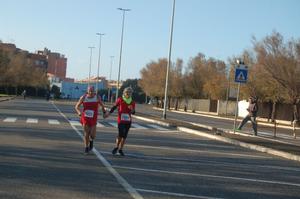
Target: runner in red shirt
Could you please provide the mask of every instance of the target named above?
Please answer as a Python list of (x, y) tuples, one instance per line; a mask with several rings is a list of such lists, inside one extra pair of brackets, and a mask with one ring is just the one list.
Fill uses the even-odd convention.
[[(105, 114), (105, 108), (99, 96), (95, 94), (94, 88), (93, 86), (89, 86), (87, 90), (87, 94), (81, 96), (75, 107), (75, 109), (77, 113), (80, 117), (80, 121), (83, 126), (85, 134), (84, 135), (85, 154), (88, 154), (89, 151), (93, 149), (93, 140), (95, 139), (96, 135), (96, 129), (98, 113), (98, 110), (99, 104), (102, 108), (103, 114)], [(83, 105), (83, 109), (81, 112), (80, 107), (82, 105)]]
[(118, 119), (117, 117), (118, 123), (118, 136), (116, 139), (116, 147), (113, 149), (112, 154), (115, 155), (118, 151), (121, 156), (124, 156), (123, 148), (130, 128), (131, 127), (132, 119), (131, 115), (136, 113), (135, 112), (135, 103), (132, 99), (132, 93), (133, 91), (131, 87), (126, 87), (123, 92), (123, 96), (118, 98), (115, 104), (108, 113), (105, 114), (105, 117), (108, 117), (109, 114), (113, 113), (116, 108), (118, 108)]

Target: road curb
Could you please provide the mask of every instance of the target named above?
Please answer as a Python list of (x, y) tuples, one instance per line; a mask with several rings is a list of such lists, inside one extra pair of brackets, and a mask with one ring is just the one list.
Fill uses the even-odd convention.
[(16, 98), (17, 97), (7, 97), (9, 98), (1, 99), (0, 97), (0, 102), (12, 100)]
[[(224, 133), (227, 131), (220, 129), (218, 129), (210, 126), (202, 125), (202, 128), (207, 128), (205, 129), (211, 130), (220, 134), (214, 135), (210, 134), (196, 130), (184, 127), (178, 126), (176, 127), (179, 131), (204, 137), (219, 141), (220, 141), (238, 146), (245, 148), (262, 152), (281, 157), (287, 159), (296, 161), (300, 162), (300, 156), (286, 152), (281, 151), (270, 148), (244, 142), (239, 141), (234, 139), (224, 137), (219, 133)], [(149, 122), (155, 123), (160, 125), (169, 127), (171, 126), (169, 123), (143, 117), (134, 115), (134, 118)]]
[(251, 144), (239, 141), (229, 138), (223, 137), (219, 135), (213, 135), (203, 132), (196, 130), (191, 129), (184, 127), (177, 127), (178, 130), (183, 132), (197, 135), (215, 140), (216, 140), (228, 143), (250, 149), (270, 154), (288, 159), (300, 162), (300, 156), (296, 155), (290, 153), (277, 150), (270, 148), (257, 145), (253, 144)]

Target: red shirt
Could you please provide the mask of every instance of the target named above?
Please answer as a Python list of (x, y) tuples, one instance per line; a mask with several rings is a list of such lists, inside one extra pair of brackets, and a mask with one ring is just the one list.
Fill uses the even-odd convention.
[(83, 100), (83, 113), (82, 113), (80, 122), (83, 124), (86, 124), (92, 126), (97, 124), (97, 120), (99, 103), (101, 103), (101, 102), (100, 98), (96, 95), (93, 97), (91, 97), (91, 98), (86, 95), (84, 95)]
[(132, 100), (130, 104), (128, 104), (121, 98), (123, 97), (119, 97), (114, 105), (118, 107), (118, 123), (131, 123), (132, 121), (131, 113), (135, 110), (135, 102)]

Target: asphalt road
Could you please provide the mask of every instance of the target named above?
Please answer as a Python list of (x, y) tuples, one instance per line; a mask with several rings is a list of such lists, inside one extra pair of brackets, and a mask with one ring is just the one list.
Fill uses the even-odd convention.
[(67, 103), (53, 103), (42, 100), (25, 100), (17, 99), (12, 101), (0, 102), (0, 198), (16, 199), (47, 198), (142, 198), (239, 198), (300, 198), (300, 163), (279, 158), (269, 155), (196, 136), (183, 133), (171, 128), (162, 127), (141, 121), (135, 120), (135, 128), (131, 129), (124, 151), (126, 155), (125, 157), (111, 155), (111, 151), (114, 146), (114, 140), (117, 133), (115, 115), (104, 120), (100, 118), (94, 152), (88, 156), (83, 155), (82, 127), (78, 125), (78, 118), (74, 113), (74, 106)]

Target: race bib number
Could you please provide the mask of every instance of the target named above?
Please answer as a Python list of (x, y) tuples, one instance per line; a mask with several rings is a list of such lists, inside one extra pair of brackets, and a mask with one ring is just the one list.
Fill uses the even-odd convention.
[(92, 110), (85, 110), (85, 117), (89, 118), (93, 118), (94, 114), (94, 111)]
[(129, 115), (130, 114), (126, 114), (122, 113), (121, 116), (121, 120), (124, 121), (131, 121), (131, 119)]

